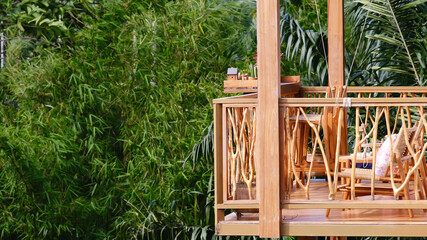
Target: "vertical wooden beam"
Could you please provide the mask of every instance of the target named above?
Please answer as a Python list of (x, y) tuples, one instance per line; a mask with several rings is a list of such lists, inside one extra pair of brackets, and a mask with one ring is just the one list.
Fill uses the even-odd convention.
[(285, 139), (286, 134), (285, 129), (285, 108), (280, 106), (279, 111), (279, 135), (280, 141), (279, 139), (280, 149), (280, 197), (280, 201), (288, 199), (286, 195), (287, 191), (287, 184), (288, 180), (287, 167), (287, 161), (284, 159), (287, 159), (287, 147)]
[(223, 164), (223, 141), (226, 141), (223, 135), (223, 115), (222, 104), (214, 104), (214, 180), (215, 202), (215, 224), (217, 228), (219, 222), (224, 220), (224, 210), (217, 209), (218, 204), (223, 204), (223, 183), (224, 179), (223, 172), (224, 167)]
[(260, 212), (259, 216), (260, 228), (260, 237), (265, 237), (276, 238), (280, 237), (280, 224), (281, 220), (280, 201), (280, 165), (279, 160), (280, 156), (279, 125), (280, 72), (280, 26), (279, 22), (280, 14), (280, 7), (279, 0), (263, 0), (257, 2), (257, 18), (259, 71), (258, 90), (257, 132), (256, 153), (260, 163), (258, 176), (259, 184), (256, 189), (260, 191)]
[(328, 57), (329, 87), (341, 87), (345, 84), (344, 79), (344, 62), (345, 64), (344, 55), (344, 13), (343, 0), (328, 0)]
[[(335, 90), (332, 97), (345, 97), (346, 93), (343, 94), (343, 87), (345, 84), (345, 68), (344, 45), (344, 0), (328, 0), (328, 71), (329, 85), (331, 89)], [(338, 120), (337, 108), (335, 110), (332, 118), (328, 118), (327, 122), (329, 130), (328, 136), (331, 142), (329, 142), (330, 149), (330, 153), (334, 153), (336, 145), (335, 142), (337, 131), (336, 127)], [(344, 116), (343, 126), (338, 126), (342, 128), (341, 137), (343, 139), (347, 139), (347, 116)], [(340, 154), (344, 155), (348, 154), (346, 140), (340, 146)], [(329, 161), (334, 162), (335, 155), (331, 154)]]

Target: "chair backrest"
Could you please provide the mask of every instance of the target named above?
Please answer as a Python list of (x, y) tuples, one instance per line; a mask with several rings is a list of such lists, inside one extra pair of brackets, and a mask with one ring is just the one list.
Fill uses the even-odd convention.
[[(393, 151), (393, 152), (397, 157), (401, 157), (406, 155), (408, 152), (408, 147), (406, 143), (405, 138), (404, 128), (402, 127), (401, 127), (396, 140), (394, 144)], [(413, 140), (418, 139), (420, 133), (422, 129), (422, 123), (421, 125), (418, 121), (414, 126), (410, 128), (406, 128), (407, 133), (408, 137), (408, 141), (411, 145), (413, 144)]]

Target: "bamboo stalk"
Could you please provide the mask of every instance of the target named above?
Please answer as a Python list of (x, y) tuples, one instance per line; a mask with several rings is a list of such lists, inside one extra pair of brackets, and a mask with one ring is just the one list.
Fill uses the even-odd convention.
[(4, 33), (2, 32), (0, 32), (0, 66), (2, 70), (5, 66), (5, 42)]

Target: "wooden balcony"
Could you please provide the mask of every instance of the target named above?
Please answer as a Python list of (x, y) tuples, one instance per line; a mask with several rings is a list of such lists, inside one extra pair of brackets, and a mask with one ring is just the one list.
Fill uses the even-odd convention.
[[(279, 110), (280, 178), (279, 182), (267, 184), (262, 182), (260, 164), (269, 164), (270, 159), (260, 159), (257, 155), (256, 145), (257, 135), (256, 123), (261, 116), (257, 113), (258, 103), (257, 94), (252, 94), (214, 100), (215, 136), (215, 199), (216, 231), (217, 235), (259, 235), (261, 222), (266, 220), (260, 211), (260, 205), (265, 203), (259, 191), (272, 191), (279, 188), (280, 204), (280, 234), (284, 236), (427, 236), (427, 188), (425, 161), (427, 124), (425, 111), (427, 106), (427, 87), (352, 87), (336, 90), (325, 87), (293, 87), (288, 91), (282, 87), (282, 97), (279, 101)], [(375, 171), (367, 170), (371, 174), (364, 178), (359, 178), (357, 174), (359, 165), (370, 163), (373, 169), (379, 164), (379, 151), (386, 138), (393, 139), (400, 136), (405, 152), (404, 156), (393, 155), (387, 172), (382, 180)], [(392, 154), (397, 143), (391, 142)], [(411, 133), (409, 129), (416, 129), (415, 133)], [(366, 154), (359, 157), (358, 152)], [(367, 158), (366, 151), (371, 153)], [(351, 175), (345, 176), (346, 171)]]

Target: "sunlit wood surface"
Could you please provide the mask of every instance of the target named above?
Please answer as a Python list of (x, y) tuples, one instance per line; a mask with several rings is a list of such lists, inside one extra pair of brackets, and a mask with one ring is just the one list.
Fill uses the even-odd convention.
[[(341, 236), (427, 236), (427, 213), (420, 209), (414, 209), (414, 217), (410, 218), (406, 209), (332, 209), (329, 217), (325, 217), (326, 209), (282, 209), (281, 228), (281, 235), (301, 236), (305, 235), (320, 236), (325, 236), (329, 234), (336, 233)], [(232, 212), (225, 217), (225, 221), (222, 221), (217, 229), (217, 234), (226, 235), (229, 231), (243, 235), (257, 235), (258, 231), (258, 213), (241, 213), (238, 221), (236, 212)], [(310, 201), (323, 200), (327, 199), (328, 188), (326, 182), (313, 182), (310, 191)], [(291, 200), (298, 200), (305, 201), (305, 192), (300, 188), (294, 188), (291, 196)], [(393, 196), (376, 196), (378, 200), (392, 200)], [(370, 196), (358, 197), (358, 200), (369, 200)], [(336, 199), (342, 199), (339, 192)]]

